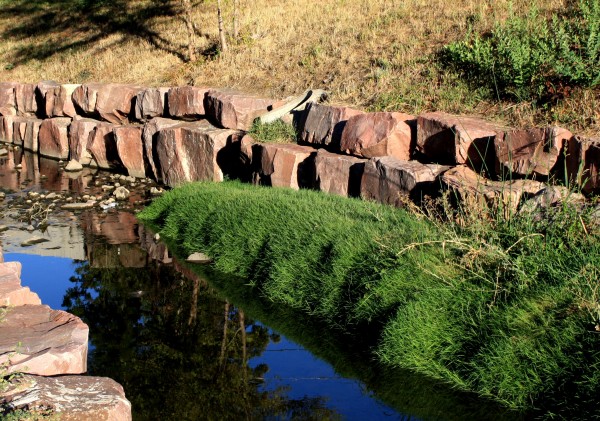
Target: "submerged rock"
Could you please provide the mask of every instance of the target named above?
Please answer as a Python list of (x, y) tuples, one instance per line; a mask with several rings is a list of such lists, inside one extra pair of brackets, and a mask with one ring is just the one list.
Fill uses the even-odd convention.
[(68, 164), (64, 167), (65, 171), (72, 172), (74, 172), (81, 171), (83, 168), (82, 164), (80, 163), (76, 160), (73, 159), (68, 162)]
[(120, 186), (114, 190), (113, 194), (117, 200), (123, 200), (127, 199), (130, 195), (130, 191), (124, 187)]
[(35, 236), (21, 243), (21, 244), (22, 247), (26, 247), (45, 242), (49, 241), (48, 239), (43, 237)]

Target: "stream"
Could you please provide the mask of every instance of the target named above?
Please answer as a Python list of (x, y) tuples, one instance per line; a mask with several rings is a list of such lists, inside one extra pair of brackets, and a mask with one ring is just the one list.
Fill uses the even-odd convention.
[[(78, 315), (90, 328), (88, 374), (113, 378), (123, 386), (131, 403), (134, 420), (267, 419), (345, 419), (349, 420), (428, 419), (520, 419), (517, 415), (468, 394), (454, 392), (446, 387), (411, 373), (380, 368), (356, 338), (328, 334), (316, 323), (259, 300), (246, 289), (232, 288), (225, 275), (212, 272), (210, 267), (193, 266), (177, 260), (155, 235), (137, 222), (134, 213), (152, 199), (148, 192), (154, 184), (147, 180), (131, 182), (108, 173), (87, 169), (75, 174), (65, 173), (57, 162), (14, 150), (0, 159), (0, 190), (5, 193), (0, 214), (0, 240), (7, 260), (23, 263), (22, 283), (38, 293), (43, 303)], [(99, 207), (77, 211), (59, 210), (62, 203), (86, 201), (85, 196), (105, 200), (116, 182), (125, 184), (132, 191), (128, 199), (104, 210)], [(58, 195), (56, 199), (45, 199), (52, 191)]]

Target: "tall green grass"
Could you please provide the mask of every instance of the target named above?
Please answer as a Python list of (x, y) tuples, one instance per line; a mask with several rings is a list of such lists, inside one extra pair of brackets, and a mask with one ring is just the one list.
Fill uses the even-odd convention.
[(178, 244), (180, 254), (201, 251), (213, 256), (216, 270), (241, 276), (267, 300), (319, 319), (331, 328), (360, 332), (359, 327), (368, 327), (374, 337), (369, 338), (378, 359), (389, 366), (417, 371), (457, 387), (496, 399), (513, 409), (540, 408), (548, 414), (567, 410), (600, 412), (591, 404), (600, 390), (600, 342), (599, 233), (585, 213), (566, 205), (543, 213), (515, 215), (485, 219), (486, 212), (444, 209), (442, 218), (417, 214), (373, 203), (312, 192), (265, 188), (226, 182), (189, 184), (165, 194), (139, 215), (142, 221), (156, 226), (162, 235)]

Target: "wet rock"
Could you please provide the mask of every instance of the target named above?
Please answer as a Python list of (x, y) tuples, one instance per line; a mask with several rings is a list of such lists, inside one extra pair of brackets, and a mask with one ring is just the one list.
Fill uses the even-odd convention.
[(253, 149), (253, 168), (255, 181), (261, 184), (276, 187), (288, 187), (296, 190), (302, 187), (312, 187), (315, 178), (314, 171), (314, 161), (317, 151), (315, 148), (293, 144), (257, 144)]
[(504, 182), (492, 181), (482, 177), (466, 166), (457, 166), (443, 174), (441, 179), (444, 186), (456, 196), (463, 209), (470, 212), (480, 212), (488, 209), (497, 210), (506, 215), (514, 214), (522, 200), (534, 195), (544, 188), (544, 184), (533, 180), (513, 180)]
[(170, 116), (186, 120), (196, 120), (206, 115), (204, 99), (209, 89), (191, 86), (183, 86), (179, 87), (170, 88), (167, 93), (168, 112)]
[(365, 164), (368, 160), (350, 156), (331, 153), (321, 149), (317, 153), (315, 160), (315, 183), (314, 187), (324, 192), (347, 197), (360, 197), (360, 186)]
[(181, 123), (180, 121), (164, 118), (157, 117), (145, 124), (143, 129), (142, 136), (144, 147), (144, 153), (153, 176), (158, 181), (160, 181), (159, 177), (160, 175), (159, 166), (160, 164), (156, 156), (156, 150), (155, 146), (158, 139), (158, 132), (167, 128), (175, 126)]
[(35, 92), (36, 85), (32, 84), (24, 83), (15, 83), (15, 99), (17, 114), (23, 116), (35, 116), (37, 111), (37, 103), (36, 99)]
[[(167, 103), (167, 94), (170, 88), (149, 88), (142, 91), (138, 92), (135, 102), (135, 110), (134, 112), (136, 120), (141, 121), (146, 121), (156, 117), (161, 117), (166, 115), (167, 111), (166, 107)], [(204, 98), (200, 98), (201, 103)]]
[(50, 241), (46, 238), (37, 236), (34, 236), (23, 242), (21, 244), (22, 247), (26, 247), (45, 242)]
[(205, 100), (205, 109), (209, 119), (219, 126), (224, 128), (248, 131), (252, 126), (254, 119), (267, 112), (268, 110), (276, 101), (271, 99), (261, 98), (230, 90), (210, 90), (206, 93)]
[(507, 180), (514, 175), (522, 177), (531, 176), (548, 176), (553, 170), (562, 151), (563, 146), (572, 136), (570, 131), (557, 127), (547, 127), (549, 128), (515, 129), (506, 131), (496, 137), (494, 142), (497, 160), (495, 170)]
[[(22, 287), (20, 278), (21, 270), (21, 264), (18, 262), (7, 262), (5, 263), (0, 263), (0, 306), (19, 306), (28, 304), (33, 305), (40, 305), (41, 301), (38, 295), (30, 290), (29, 287)], [(2, 328), (0, 325), (0, 333), (2, 332)]]
[(351, 117), (362, 114), (364, 112), (347, 107), (324, 105), (313, 102), (308, 104), (305, 113), (306, 115), (302, 129), (300, 133), (300, 141), (317, 145), (331, 146), (333, 150), (341, 151), (340, 146), (343, 131), (347, 121)]
[(117, 200), (123, 200), (127, 199), (130, 195), (130, 191), (124, 187), (120, 186), (122, 187), (118, 187), (114, 190), (113, 194)]
[(409, 160), (411, 155), (412, 130), (409, 124), (414, 124), (414, 117), (403, 113), (395, 113), (378, 112), (357, 115), (349, 118), (343, 131), (340, 148), (343, 152), (361, 157), (368, 158), (383, 156), (392, 156), (401, 160)]
[(63, 204), (60, 209), (67, 210), (81, 210), (90, 209), (94, 207), (97, 201), (93, 200), (89, 200), (85, 202), (76, 202)]
[(58, 159), (67, 159), (69, 155), (68, 129), (71, 123), (71, 119), (64, 117), (45, 119), (41, 125), (39, 131), (39, 153), (43, 156)]
[(126, 399), (123, 387), (111, 379), (103, 377), (83, 376), (63, 376), (51, 378), (27, 375), (13, 382), (14, 388), (9, 389), (0, 402), (7, 405), (13, 409), (48, 410), (62, 421), (79, 421), (98, 420), (127, 421), (131, 420), (131, 403)]
[(377, 157), (369, 160), (365, 165), (361, 185), (361, 196), (367, 200), (371, 200), (396, 206), (402, 206), (408, 198), (417, 203), (426, 195), (434, 194), (439, 188), (439, 176), (450, 167), (434, 164), (423, 164), (417, 161), (409, 161), (399, 160), (393, 157)]
[(586, 138), (579, 136), (574, 136), (568, 141), (566, 162), (567, 174), (568, 178), (572, 184), (580, 187), (582, 192), (586, 194), (600, 194), (600, 138)]
[(154, 151), (158, 159), (159, 177), (167, 186), (174, 186), (184, 182), (206, 180), (223, 181), (223, 171), (219, 164), (221, 152), (229, 143), (237, 141), (240, 136), (239, 131), (218, 129), (206, 121), (182, 123), (159, 131)]
[(65, 167), (65, 171), (73, 172), (77, 172), (82, 170), (83, 168), (82, 164), (77, 161), (78, 160), (72, 159), (67, 163), (67, 165)]
[(129, 175), (141, 178), (145, 176), (145, 170), (144, 155), (142, 139), (142, 128), (137, 126), (125, 126), (115, 128), (113, 132), (115, 139), (118, 155), (121, 162), (127, 170)]
[(16, 115), (16, 108), (15, 87), (15, 83), (8, 83), (0, 83), (0, 115), (7, 116)]
[(200, 252), (196, 252), (188, 256), (186, 260), (187, 262), (199, 264), (206, 264), (210, 263), (214, 260), (205, 254)]

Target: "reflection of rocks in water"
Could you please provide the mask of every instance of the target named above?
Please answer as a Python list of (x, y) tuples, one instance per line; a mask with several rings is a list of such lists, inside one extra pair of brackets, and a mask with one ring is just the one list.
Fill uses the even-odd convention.
[(120, 212), (120, 211), (104, 213), (100, 213), (92, 211), (87, 211), (82, 213), (81, 218), (82, 227), (87, 235), (100, 236), (104, 238), (109, 244), (138, 243), (137, 229), (138, 223), (135, 215), (128, 212)]
[(0, 174), (0, 184), (3, 189), (14, 190), (18, 190), (30, 182), (34, 182), (38, 179), (39, 169), (39, 157), (30, 153), (24, 153), (22, 149), (16, 147), (13, 151), (9, 151), (9, 154), (0, 159), (0, 164), (5, 169)]
[(138, 232), (139, 240), (141, 248), (145, 250), (150, 258), (164, 264), (170, 264), (173, 260), (165, 244), (155, 239), (155, 234), (142, 225), (138, 225)]
[(92, 268), (144, 268), (148, 263), (148, 254), (136, 244), (111, 244), (97, 241), (86, 244), (86, 258)]

